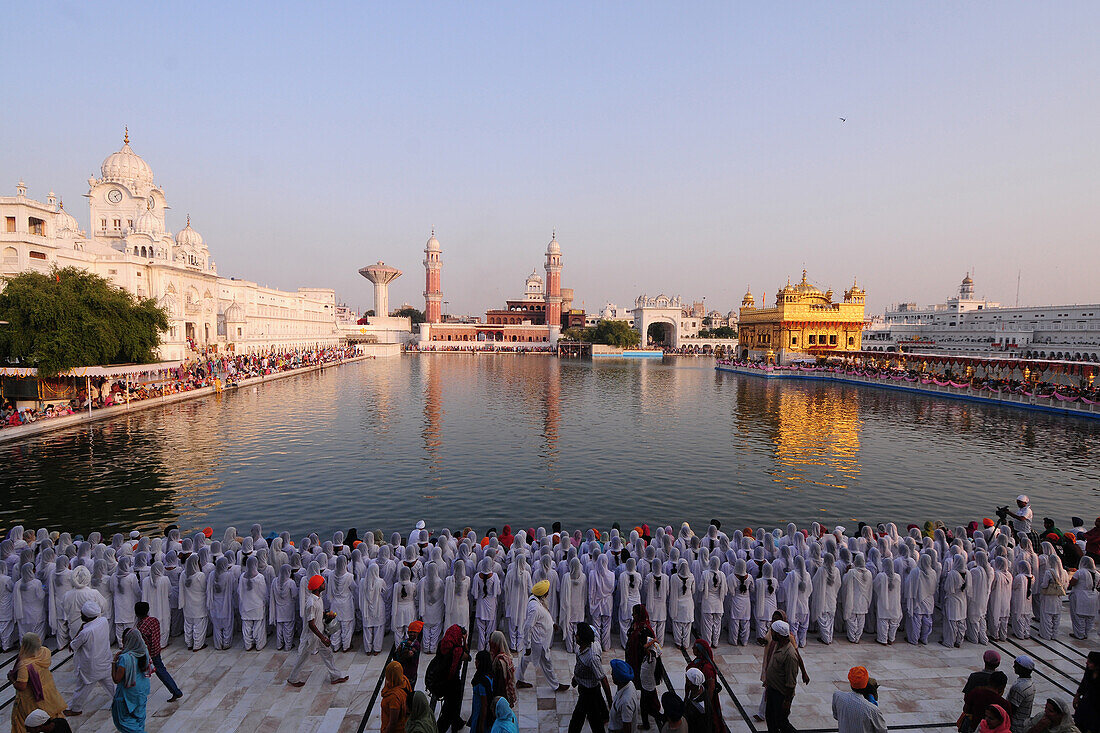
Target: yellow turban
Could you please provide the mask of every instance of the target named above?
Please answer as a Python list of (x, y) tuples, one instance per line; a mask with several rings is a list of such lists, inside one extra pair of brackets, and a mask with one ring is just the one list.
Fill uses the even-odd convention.
[(537, 597), (545, 596), (549, 592), (550, 584), (548, 580), (541, 580), (534, 585), (531, 592)]

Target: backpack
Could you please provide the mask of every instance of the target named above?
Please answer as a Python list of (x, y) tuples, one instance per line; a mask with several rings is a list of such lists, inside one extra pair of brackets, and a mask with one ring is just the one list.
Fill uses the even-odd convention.
[(433, 698), (443, 698), (444, 687), (449, 675), (451, 658), (447, 655), (436, 653), (428, 665), (425, 672), (424, 681), (425, 688)]

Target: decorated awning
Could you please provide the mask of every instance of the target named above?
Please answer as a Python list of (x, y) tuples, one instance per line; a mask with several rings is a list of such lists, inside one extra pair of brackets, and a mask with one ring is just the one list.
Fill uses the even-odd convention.
[[(129, 375), (174, 370), (182, 367), (183, 361), (171, 361), (146, 364), (132, 364), (80, 367), (57, 374), (56, 377), (119, 377)], [(0, 367), (0, 376), (9, 377), (38, 377), (38, 370), (34, 368), (7, 367)]]

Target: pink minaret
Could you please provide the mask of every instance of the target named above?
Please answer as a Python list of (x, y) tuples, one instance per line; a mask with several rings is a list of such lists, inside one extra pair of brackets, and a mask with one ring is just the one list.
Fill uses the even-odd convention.
[(441, 250), (440, 245), (434, 234), (434, 227), (431, 236), (426, 245), (424, 265), (426, 270), (426, 288), (424, 294), (426, 300), (425, 307), (425, 320), (429, 323), (440, 323), (442, 319), (442, 301), (443, 295), (441, 287)]
[(556, 231), (547, 247), (545, 268), (546, 276), (545, 282), (546, 318), (547, 325), (551, 330), (551, 334), (555, 337), (560, 332), (562, 299), (561, 294), (561, 253), (560, 246), (556, 239)]

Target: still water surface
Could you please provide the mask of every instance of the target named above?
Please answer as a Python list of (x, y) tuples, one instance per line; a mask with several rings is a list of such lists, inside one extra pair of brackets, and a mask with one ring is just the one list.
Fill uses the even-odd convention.
[(0, 528), (18, 524), (80, 530), (163, 526), (172, 521), (185, 528), (263, 523), (265, 529), (330, 532), (352, 526), (406, 532), (421, 517), (436, 527), (546, 524), (558, 519), (567, 527), (721, 519), (728, 526), (818, 521), (837, 523), (942, 519), (951, 524), (987, 515), (1022, 491), (1031, 494), (1037, 517), (1052, 515), (1067, 526), (1070, 514), (1093, 518), (1100, 512), (1100, 424), (1085, 420), (844, 385), (770, 381), (714, 371), (704, 359), (565, 361), (544, 357), (425, 354), (362, 362), (235, 392), (157, 408), (0, 448)]

